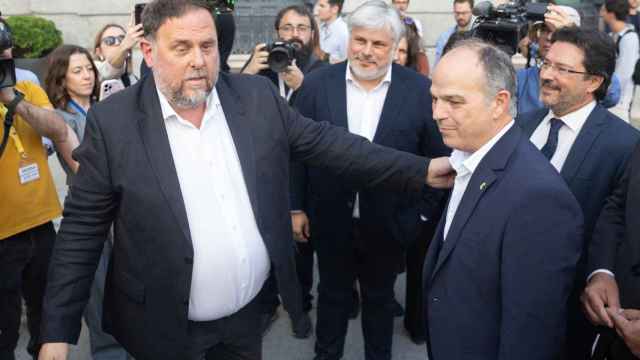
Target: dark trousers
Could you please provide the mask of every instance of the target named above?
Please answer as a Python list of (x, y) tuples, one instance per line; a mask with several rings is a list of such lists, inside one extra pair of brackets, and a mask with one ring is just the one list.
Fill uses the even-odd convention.
[(303, 310), (311, 310), (313, 297), (311, 293), (313, 281), (314, 250), (310, 239), (308, 243), (296, 243), (297, 248), (296, 257), (296, 267), (298, 278), (301, 287), (303, 306)]
[(46, 278), (49, 261), (56, 234), (52, 222), (44, 224), (2, 240), (0, 240), (0, 360), (13, 360), (16, 346), (18, 341), (22, 310), (22, 297), (24, 297), (27, 309), (27, 321), (30, 337), (27, 351), (36, 358), (39, 350), (39, 329), (41, 318), (41, 310), (46, 284)]
[[(303, 309), (307, 310), (311, 309), (311, 302), (313, 298), (311, 291), (313, 283), (314, 250), (310, 242), (306, 243), (296, 242), (296, 268), (302, 294)], [(262, 292), (264, 295), (261, 300), (261, 310), (263, 314), (271, 314), (275, 312), (280, 303), (278, 296), (279, 292), (276, 278), (273, 272), (266, 281)]]
[(380, 229), (364, 226), (358, 221), (354, 219), (349, 241), (342, 239), (315, 239), (314, 243), (318, 260), (319, 274), (317, 318), (315, 351), (319, 358), (336, 360), (342, 358), (352, 302), (353, 283), (356, 278), (360, 285), (362, 304), (362, 326), (365, 343), (365, 360), (387, 360), (391, 358), (393, 327), (393, 318), (394, 285), (396, 278), (396, 272), (403, 250), (400, 245), (395, 243), (390, 236)]
[(261, 315), (259, 295), (239, 311), (227, 317), (215, 320), (201, 322), (189, 321), (188, 332), (188, 338), (191, 342), (188, 346), (188, 360), (262, 360), (262, 337), (260, 326), (256, 326)]
[(438, 219), (434, 219), (426, 222), (421, 222), (418, 235), (416, 241), (408, 246), (406, 260), (407, 264), (406, 277), (406, 286), (405, 309), (404, 325), (410, 336), (414, 338), (425, 338), (425, 327), (423, 307), (423, 267), (427, 251), (438, 224)]

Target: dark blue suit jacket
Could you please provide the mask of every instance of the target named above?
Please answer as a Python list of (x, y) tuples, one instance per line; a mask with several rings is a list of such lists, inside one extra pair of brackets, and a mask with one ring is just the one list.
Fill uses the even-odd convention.
[(529, 141), (520, 128), (514, 125), (489, 151), (473, 173), (449, 230), (446, 242), (443, 242), (444, 216), (428, 251), (424, 270), (425, 312), (431, 360), (469, 359), (480, 360), (550, 360), (561, 352), (564, 344), (566, 317), (566, 302), (572, 285), (575, 267), (581, 249), (582, 219), (580, 207), (564, 182), (547, 160)]
[[(305, 169), (298, 167), (292, 181), (292, 209), (305, 209), (311, 219), (312, 232), (315, 238), (321, 237), (341, 241), (338, 237), (347, 236), (351, 228), (353, 208), (356, 192), (360, 193), (360, 220), (370, 226), (385, 230), (397, 241), (404, 243), (415, 240), (419, 221), (417, 201), (410, 199), (404, 194), (393, 192), (380, 188), (365, 188), (365, 184), (355, 178), (337, 177), (323, 167), (309, 167)], [(434, 157), (449, 155), (449, 150), (444, 144), (432, 116), (429, 80), (410, 69), (394, 64), (392, 68), (392, 78), (373, 142), (410, 153)], [(317, 70), (308, 74), (297, 96), (294, 106), (305, 116), (320, 122), (325, 122), (348, 129), (346, 83), (347, 62)], [(428, 216), (437, 208), (444, 193), (425, 187), (421, 212)]]
[[(600, 105), (596, 105), (586, 121), (571, 149), (561, 171), (562, 176), (581, 206), (584, 217), (584, 225), (583, 254), (579, 263), (576, 280), (577, 289), (582, 290), (586, 279), (586, 264), (588, 260), (587, 251), (595, 224), (607, 198), (620, 181), (632, 152), (639, 138), (639, 133), (630, 125), (611, 113)], [(548, 113), (547, 109), (521, 114), (516, 120), (523, 130), (528, 139)]]

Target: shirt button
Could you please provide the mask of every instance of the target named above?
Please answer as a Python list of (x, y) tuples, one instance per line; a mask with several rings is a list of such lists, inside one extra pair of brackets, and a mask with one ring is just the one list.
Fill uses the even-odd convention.
[(433, 297), (432, 300), (434, 303), (437, 302), (438, 302), (441, 300), (437, 297)]

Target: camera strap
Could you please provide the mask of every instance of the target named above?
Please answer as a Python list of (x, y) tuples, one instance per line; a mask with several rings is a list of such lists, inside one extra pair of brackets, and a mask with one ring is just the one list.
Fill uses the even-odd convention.
[(4, 129), (2, 141), (0, 144), (0, 159), (3, 154), (9, 139), (9, 137), (14, 120), (15, 110), (19, 102), (23, 100), (24, 96), (21, 92), (14, 90), (15, 94), (15, 98), (10, 103), (5, 105), (7, 111), (4, 118)]
[(286, 87), (284, 81), (278, 73), (278, 78), (280, 94), (283, 98), (285, 98), (287, 102), (289, 102), (291, 98), (293, 91), (293, 89), (289, 88), (287, 92)]

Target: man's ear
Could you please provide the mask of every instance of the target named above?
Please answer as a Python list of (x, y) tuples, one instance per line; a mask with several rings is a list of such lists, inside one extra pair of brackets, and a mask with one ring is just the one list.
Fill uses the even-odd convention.
[(604, 77), (599, 75), (590, 75), (589, 84), (587, 87), (587, 91), (591, 94), (594, 94), (600, 87), (604, 81)]
[(495, 95), (494, 100), (495, 107), (492, 114), (494, 119), (498, 119), (502, 118), (505, 114), (509, 114), (509, 111), (511, 99), (511, 94), (505, 90), (501, 90)]
[(153, 58), (152, 54), (153, 50), (153, 46), (156, 46), (152, 42), (145, 38), (143, 38), (140, 42), (140, 46), (141, 52), (148, 67), (151, 68), (153, 67)]

